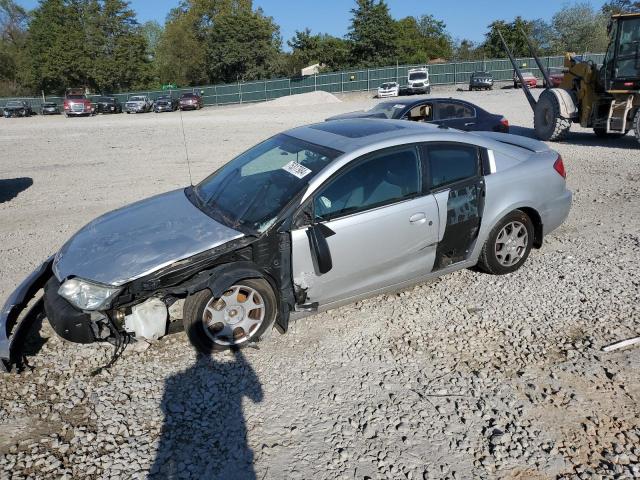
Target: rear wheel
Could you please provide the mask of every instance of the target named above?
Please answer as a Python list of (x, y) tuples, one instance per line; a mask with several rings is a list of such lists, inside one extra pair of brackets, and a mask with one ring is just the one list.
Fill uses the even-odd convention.
[(534, 126), (535, 132), (538, 138), (545, 141), (561, 141), (566, 137), (570, 129), (571, 124), (569, 119), (563, 118), (560, 113), (560, 106), (557, 97), (552, 93), (545, 91), (540, 97), (535, 107), (534, 114)]
[(526, 260), (532, 248), (534, 236), (534, 230), (532, 221), (525, 213), (519, 210), (514, 210), (500, 220), (490, 233), (484, 245), (477, 265), (484, 271), (491, 274), (500, 275), (510, 273), (520, 268)]
[(232, 348), (241, 348), (253, 341), (256, 341), (269, 332), (275, 320), (277, 309), (277, 303), (275, 295), (269, 283), (263, 279), (246, 279), (237, 282), (226, 290), (219, 298), (214, 298), (208, 289), (196, 293), (186, 299), (183, 312), (183, 323), (189, 339), (195, 348), (201, 352), (207, 354)]
[(640, 108), (637, 109), (633, 122), (633, 126), (632, 129), (636, 137), (636, 141), (640, 144)]

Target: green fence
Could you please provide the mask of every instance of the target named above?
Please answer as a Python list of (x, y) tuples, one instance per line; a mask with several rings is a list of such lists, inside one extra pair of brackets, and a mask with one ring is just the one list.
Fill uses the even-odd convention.
[[(373, 69), (354, 70), (319, 74), (305, 77), (285, 78), (228, 84), (199, 86), (167, 91), (140, 91), (109, 95), (115, 97), (124, 104), (132, 95), (147, 95), (152, 99), (170, 93), (175, 96), (185, 93), (195, 91), (202, 94), (205, 105), (221, 105), (260, 102), (274, 99), (285, 96), (321, 90), (332, 93), (338, 93), (375, 90), (381, 83), (394, 81), (405, 85), (409, 69), (420, 65), (400, 65)], [(429, 65), (430, 79), (431, 85), (468, 84), (471, 73), (481, 70), (491, 72), (496, 81), (511, 81), (513, 73), (512, 65), (508, 59), (494, 59), (488, 60), (450, 63)], [(543, 77), (533, 58), (517, 58), (518, 65), (524, 70), (533, 72), (538, 78)], [(553, 69), (562, 67), (564, 58), (560, 56), (540, 58), (544, 67)], [(34, 109), (39, 109), (43, 101), (41, 97), (0, 98), (0, 105), (4, 105), (7, 101), (16, 99), (29, 101)], [(586, 54), (582, 57), (598, 64), (602, 63), (605, 54)], [(55, 96), (45, 96), (46, 101), (62, 104), (63, 97)], [(96, 98), (98, 95), (90, 95), (89, 98)]]

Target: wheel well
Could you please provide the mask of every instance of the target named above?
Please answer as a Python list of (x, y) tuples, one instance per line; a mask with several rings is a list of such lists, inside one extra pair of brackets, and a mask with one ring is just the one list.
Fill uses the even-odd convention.
[(523, 207), (518, 209), (525, 213), (531, 220), (533, 224), (534, 228), (534, 236), (533, 247), (537, 249), (541, 248), (543, 241), (543, 226), (541, 218), (539, 214), (535, 209), (528, 207)]

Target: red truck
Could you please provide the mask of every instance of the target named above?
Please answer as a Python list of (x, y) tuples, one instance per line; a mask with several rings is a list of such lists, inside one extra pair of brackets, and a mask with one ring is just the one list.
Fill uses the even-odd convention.
[(65, 97), (63, 105), (65, 116), (89, 116), (95, 114), (95, 108), (90, 100), (86, 96), (84, 93), (84, 89), (80, 88), (71, 88), (66, 90)]

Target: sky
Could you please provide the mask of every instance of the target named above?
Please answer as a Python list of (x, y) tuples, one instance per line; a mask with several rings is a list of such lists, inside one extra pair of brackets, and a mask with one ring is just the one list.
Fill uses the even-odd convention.
[[(478, 42), (483, 40), (486, 28), (493, 20), (502, 19), (509, 21), (519, 15), (526, 19), (542, 18), (548, 20), (565, 4), (572, 4), (576, 1), (564, 2), (557, 0), (535, 0), (531, 2), (519, 0), (458, 0), (454, 1), (430, 0), (387, 0), (392, 16), (397, 19), (403, 17), (430, 14), (445, 22), (448, 30), (454, 39), (466, 38)], [(350, 11), (356, 2), (352, 0), (254, 0), (254, 6), (262, 8), (266, 15), (272, 16), (280, 27), (284, 43), (294, 35), (296, 30), (302, 30), (307, 26), (315, 33), (327, 33), (341, 37), (347, 33), (350, 17)], [(137, 12), (139, 22), (156, 20), (162, 25), (169, 10), (179, 4), (178, 0), (130, 0), (131, 7)], [(17, 0), (19, 4), (30, 9), (38, 5), (37, 0)], [(592, 0), (587, 2), (599, 9), (605, 0)]]

